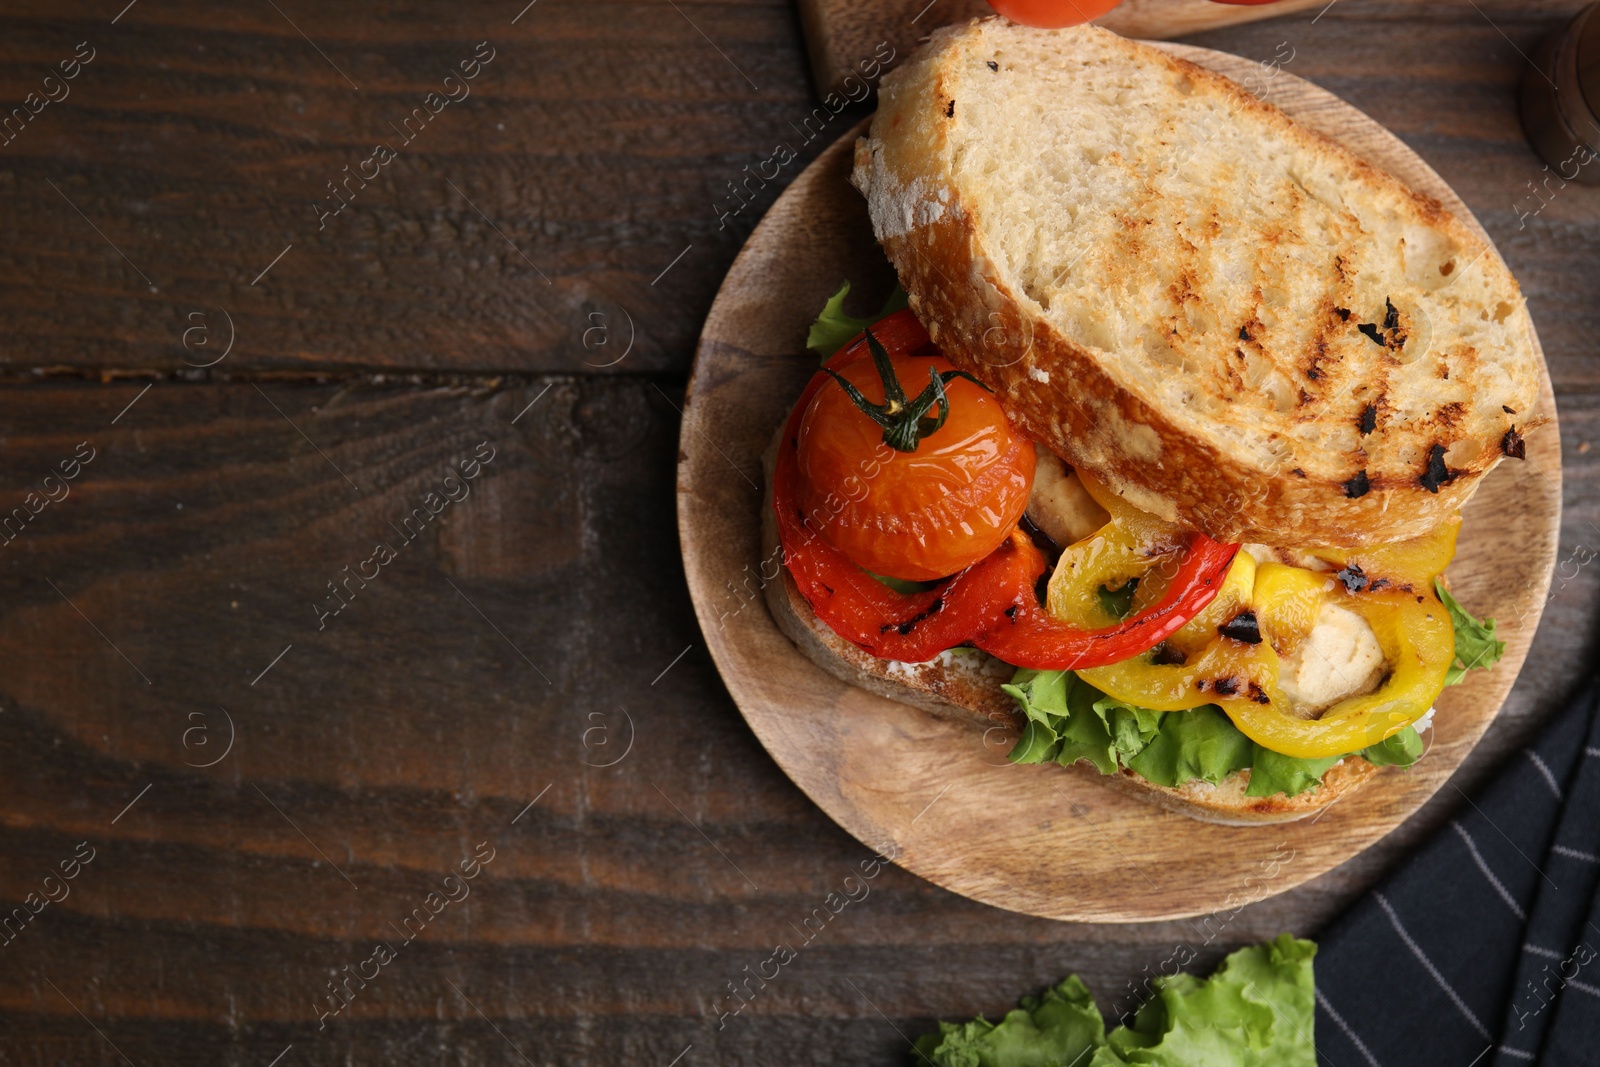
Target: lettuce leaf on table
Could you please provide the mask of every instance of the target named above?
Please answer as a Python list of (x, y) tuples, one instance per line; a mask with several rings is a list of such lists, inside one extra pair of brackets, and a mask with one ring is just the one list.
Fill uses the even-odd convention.
[(918, 1063), (947, 1067), (1050, 1067), (1054, 1065), (1088, 1067), (1090, 1054), (1107, 1043), (1103, 1019), (1087, 988), (1078, 976), (1073, 974), (1054, 987), (1047, 988), (1037, 997), (1022, 997), (1019, 1008), (1007, 1013), (997, 1025), (981, 1017), (962, 1024), (939, 1022), (939, 1032), (922, 1035), (915, 1044)]
[(1286, 933), (1271, 941), (1232, 953), (1208, 980), (1183, 974), (1155, 979), (1156, 995), (1138, 1010), (1132, 1025), (1109, 1033), (1106, 1047), (1096, 1052), (1087, 1067), (1117, 1067), (1140, 1065), (1155, 1067), (1194, 1067), (1201, 1064), (1223, 1067), (1313, 1067), (1317, 1059), (1312, 1037), (1314, 1018), (1314, 986), (1312, 962), (1317, 946)]
[(1311, 1067), (1315, 1064), (1313, 960), (1317, 946), (1283, 933), (1275, 940), (1234, 951), (1207, 980), (1184, 974), (1153, 979), (1154, 996), (1137, 1011), (1132, 1024), (1106, 1033), (1102, 1017), (1083, 983), (1074, 975), (1036, 997), (1027, 997), (997, 1024), (981, 1018), (962, 1024), (941, 1022), (939, 1032), (922, 1036), (915, 1044), (917, 1063), (926, 1067), (1188, 1067)]

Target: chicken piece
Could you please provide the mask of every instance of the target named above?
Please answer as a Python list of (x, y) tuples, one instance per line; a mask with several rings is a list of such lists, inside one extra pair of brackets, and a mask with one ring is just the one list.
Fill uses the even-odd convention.
[(1089, 494), (1075, 474), (1061, 459), (1038, 446), (1034, 481), (1026, 513), (1027, 518), (1058, 545), (1065, 547), (1094, 533), (1109, 521), (1109, 515)]
[(1374, 691), (1386, 676), (1387, 659), (1370, 625), (1359, 614), (1333, 603), (1324, 603), (1311, 632), (1281, 663), (1279, 685), (1293, 706), (1293, 713), (1302, 718), (1314, 718), (1340, 700)]

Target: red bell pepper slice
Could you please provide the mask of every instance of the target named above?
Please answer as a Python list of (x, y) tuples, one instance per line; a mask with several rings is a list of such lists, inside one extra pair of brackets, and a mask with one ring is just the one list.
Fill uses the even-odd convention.
[[(1057, 620), (1039, 604), (1030, 581), (1015, 611), (1009, 611), (970, 642), (1007, 663), (1044, 670), (1086, 669), (1123, 661), (1150, 649), (1180, 629), (1216, 597), (1239, 546), (1222, 544), (1196, 532), (1187, 546), (1173, 581), (1155, 604), (1117, 624), (1098, 630), (1083, 630)], [(1045, 560), (1036, 547), (1020, 536), (1013, 536), (1022, 551), (1033, 553), (1037, 560), (1032, 572), (1035, 578), (1043, 572)]]

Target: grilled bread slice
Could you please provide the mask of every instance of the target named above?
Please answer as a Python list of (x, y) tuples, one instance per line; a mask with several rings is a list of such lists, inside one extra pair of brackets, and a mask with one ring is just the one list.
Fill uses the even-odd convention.
[(853, 181), (867, 197), (874, 226), (919, 316), (950, 360), (994, 388), (1018, 427), (1076, 466), (1093, 471), (1138, 507), (1226, 541), (1344, 546), (1417, 537), (1459, 509), (1485, 474), (1505, 456), (1520, 456), (1538, 392), (1538, 360), (1520, 290), (1493, 248), (1444, 209), (1216, 73), (1101, 29), (1033, 30), (990, 18), (936, 32), (916, 58), (885, 77), (870, 135), (858, 142)]
[[(997, 743), (1013, 741), (1026, 725), (1014, 702), (1000, 687), (1010, 680), (1014, 669), (972, 648), (947, 651), (925, 664), (879, 659), (835, 633), (815, 615), (785, 567), (776, 579), (765, 584), (764, 595), (772, 616), (783, 633), (814, 663), (844, 682), (940, 716), (963, 721)], [(1348, 758), (1326, 771), (1320, 785), (1291, 798), (1283, 794), (1264, 797), (1245, 796), (1250, 771), (1236, 772), (1214, 785), (1196, 779), (1174, 788), (1158, 785), (1126, 769), (1106, 776), (1089, 766), (1075, 765), (1068, 771), (1089, 775), (1124, 793), (1135, 795), (1160, 807), (1201, 821), (1242, 826), (1292, 821), (1319, 813), (1366, 782), (1380, 771), (1362, 758)], [(771, 499), (772, 469), (782, 427), (766, 455), (766, 491), (763, 507), (762, 559), (778, 558), (778, 539)], [(1051, 773), (1047, 768), (1027, 768), (1030, 772)]]

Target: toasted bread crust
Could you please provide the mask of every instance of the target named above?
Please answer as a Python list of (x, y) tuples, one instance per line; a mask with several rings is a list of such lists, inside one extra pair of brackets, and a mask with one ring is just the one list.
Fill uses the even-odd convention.
[[(1024, 722), (1012, 699), (1001, 690), (1013, 669), (983, 655), (944, 655), (925, 664), (908, 664), (878, 659), (835, 633), (815, 615), (784, 566), (776, 580), (765, 583), (764, 596), (778, 628), (812, 661), (839, 680), (941, 717), (959, 720), (986, 732), (1000, 727), (1012, 734), (1021, 730)], [(1323, 811), (1376, 775), (1379, 769), (1363, 759), (1349, 758), (1327, 771), (1320, 786), (1294, 796), (1246, 797), (1250, 771), (1237, 772), (1216, 785), (1194, 780), (1176, 788), (1160, 786), (1128, 770), (1105, 776), (1089, 765), (1074, 765), (1066, 770), (1090, 776), (1119, 791), (1201, 821), (1240, 826), (1293, 821)], [(778, 540), (771, 498), (772, 468), (782, 431), (781, 426), (766, 454), (766, 474), (762, 516), (762, 559), (777, 558)]]
[[(1346, 546), (1420, 536), (1457, 511), (1503, 455), (1517, 455), (1537, 397), (1538, 361), (1518, 287), (1492, 248), (1444, 209), (1216, 73), (1097, 28), (1034, 32), (993, 19), (937, 32), (919, 57), (886, 76), (870, 136), (858, 142), (853, 180), (867, 197), (876, 232), (909, 294), (911, 306), (950, 359), (994, 389), (1018, 428), (1148, 511), (1227, 541)], [(1272, 208), (1239, 223), (1226, 203), (1203, 203), (1210, 222), (1194, 223), (1148, 180), (1136, 199), (1117, 203), (1122, 228), (1096, 239), (1077, 271), (1090, 273), (1112, 312), (1083, 312), (1083, 293), (1043, 292), (1016, 265), (1032, 248), (1016, 232), (1047, 203), (1018, 205), (1019, 193), (990, 194), (991, 174), (962, 170), (995, 123), (999, 104), (956, 110), (1014, 77), (1019, 109), (1026, 108), (1027, 64), (1009, 59), (1029, 49), (1065, 60), (1093, 51), (1100, 77), (1142, 85), (1178, 113), (1207, 100), (1265, 146), (1254, 175)], [(1168, 335), (1111, 351), (1075, 340), (1062, 321), (1075, 315), (1108, 331), (1123, 322), (1155, 324)], [(1206, 227), (1246, 229), (1265, 251), (1243, 267), (1222, 261), (1202, 236)], [(1230, 270), (1258, 273), (1243, 308), (1219, 298)], [(1153, 261), (1176, 280), (1153, 295), (1136, 286)], [(1287, 267), (1289, 293), (1264, 292), (1261, 270)], [(1051, 105), (1125, 115), (1089, 94)], [(1427, 248), (1436, 271), (1408, 289)], [(1135, 186), (1144, 178), (1137, 159), (1117, 172)], [(1387, 245), (1365, 229), (1374, 218), (1384, 221)], [(1385, 312), (1388, 291), (1405, 307)], [(1297, 315), (1268, 306), (1287, 299)]]

